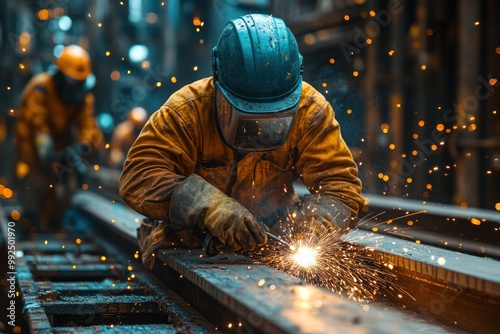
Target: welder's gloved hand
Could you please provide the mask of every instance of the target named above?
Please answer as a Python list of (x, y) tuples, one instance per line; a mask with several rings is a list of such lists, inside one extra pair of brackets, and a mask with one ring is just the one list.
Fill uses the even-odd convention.
[(54, 144), (52, 138), (47, 134), (43, 133), (36, 136), (35, 141), (38, 157), (42, 167), (47, 170), (52, 170), (52, 163), (57, 162), (63, 158), (61, 154), (55, 151)]
[(300, 207), (300, 203), (297, 203), (297, 205), (283, 206), (276, 209), (270, 213), (266, 215), (259, 217), (272, 234), (279, 236), (288, 236), (292, 231), (293, 224), (296, 217), (298, 213)]
[(340, 201), (328, 195), (315, 195), (312, 194), (304, 196), (294, 224), (294, 231), (300, 239), (301, 238), (311, 234), (319, 238), (324, 234), (331, 233), (339, 237), (339, 238), (348, 231), (351, 225), (351, 214), (348, 208)]
[(247, 209), (196, 174), (192, 174), (177, 187), (171, 198), (169, 210), (169, 216), (172, 227), (176, 230), (192, 230), (197, 227), (208, 231), (221, 242), (234, 251), (244, 250), (251, 251), (256, 250), (257, 246), (263, 245), (268, 241), (264, 226)]

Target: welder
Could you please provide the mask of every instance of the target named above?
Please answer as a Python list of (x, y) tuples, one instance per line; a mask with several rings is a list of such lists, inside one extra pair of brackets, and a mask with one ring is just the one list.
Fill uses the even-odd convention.
[(121, 169), (128, 151), (139, 134), (148, 118), (148, 113), (144, 108), (137, 106), (132, 108), (131, 108), (127, 115), (127, 118), (116, 126), (113, 132), (110, 143), (110, 153), (108, 161), (108, 166)]
[[(297, 41), (282, 19), (264, 14), (250, 14), (229, 21), (223, 30), (216, 45), (212, 50), (211, 60), (213, 75), (187, 85), (176, 92), (152, 115), (128, 153), (120, 180), (120, 195), (130, 207), (147, 217), (138, 229), (138, 240), (144, 265), (152, 269), (156, 249), (172, 247), (201, 247), (205, 236), (208, 232), (232, 251), (254, 251), (268, 241), (267, 230), (277, 235), (295, 230), (323, 233), (333, 231), (347, 231), (355, 221), (363, 200), (357, 166), (341, 135), (341, 131), (331, 106), (325, 97), (302, 79), (302, 56), (299, 51)], [(294, 182), (302, 182), (311, 193), (299, 199), (294, 188)]]
[(94, 97), (90, 90), (94, 86), (95, 78), (92, 73), (91, 60), (87, 51), (79, 45), (69, 45), (64, 47), (54, 62), (54, 68), (36, 75), (29, 81), (21, 95), (17, 122), (15, 131), (16, 159), (16, 174), (18, 181), (18, 195), (22, 207), (21, 218), (21, 228), (23, 236), (27, 237), (40, 232), (50, 232), (61, 230), (63, 216), (70, 203), (73, 194), (81, 185), (89, 159), (95, 158), (102, 141), (102, 134), (94, 116)]

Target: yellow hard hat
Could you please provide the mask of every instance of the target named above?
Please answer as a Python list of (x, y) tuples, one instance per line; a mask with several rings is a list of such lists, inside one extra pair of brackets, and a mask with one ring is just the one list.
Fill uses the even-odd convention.
[(90, 57), (87, 51), (81, 47), (77, 45), (69, 45), (64, 48), (59, 56), (56, 60), (56, 65), (61, 72), (67, 76), (75, 80), (80, 81), (85, 81), (89, 75), (92, 71), (91, 66), (91, 62)]

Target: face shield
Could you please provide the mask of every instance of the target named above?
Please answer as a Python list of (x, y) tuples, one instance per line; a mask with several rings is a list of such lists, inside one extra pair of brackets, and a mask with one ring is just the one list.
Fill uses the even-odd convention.
[(61, 71), (57, 70), (53, 76), (56, 84), (56, 88), (59, 96), (62, 102), (67, 105), (80, 105), (84, 100), (87, 94), (95, 85), (96, 80), (94, 75), (92, 73), (87, 76), (86, 80), (77, 80), (65, 74)]
[[(215, 82), (215, 110), (220, 133), (226, 145), (234, 149), (245, 151), (266, 151), (278, 148), (284, 144), (288, 136), (298, 109), (298, 97), (291, 106), (284, 103), (273, 103), (274, 107), (282, 108), (277, 110), (262, 110), (262, 104), (259, 109), (259, 103), (244, 102), (240, 99), (238, 104), (234, 105), (229, 102), (218, 82)], [(300, 87), (297, 92), (300, 96)]]

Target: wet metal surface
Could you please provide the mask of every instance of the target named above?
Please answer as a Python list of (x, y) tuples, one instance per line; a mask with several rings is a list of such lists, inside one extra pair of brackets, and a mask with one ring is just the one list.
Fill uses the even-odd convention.
[(372, 237), (374, 233), (358, 230), (349, 233), (346, 237), (364, 246), (376, 249), (382, 261), (393, 264), (416, 273), (421, 273), (433, 278), (437, 278), (462, 287), (467, 288), (486, 293), (494, 297), (500, 297), (500, 261), (494, 259), (475, 256), (457, 252), (451, 252), (447, 250), (431, 246), (394, 238), (386, 237), (376, 239)]
[(140, 223), (145, 217), (132, 210), (120, 202), (112, 201), (100, 195), (87, 191), (81, 191), (76, 194), (73, 199), (73, 206), (91, 215), (101, 223), (112, 227), (115, 237), (131, 243), (136, 244), (136, 231), (140, 224)]

